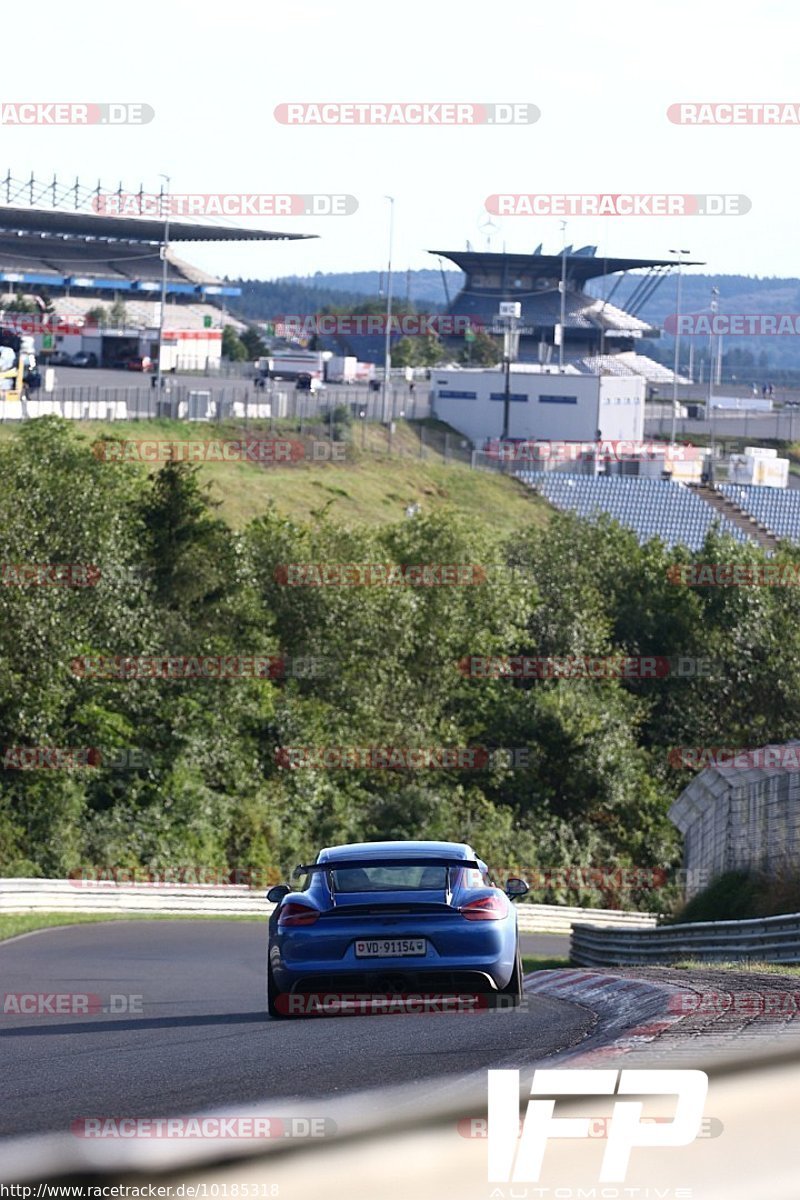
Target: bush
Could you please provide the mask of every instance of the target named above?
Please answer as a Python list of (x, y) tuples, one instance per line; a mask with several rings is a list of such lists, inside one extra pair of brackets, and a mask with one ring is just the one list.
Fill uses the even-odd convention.
[(671, 921), (677, 923), (753, 919), (800, 910), (800, 878), (786, 876), (776, 891), (776, 881), (758, 873), (752, 873), (745, 870), (724, 872), (705, 889), (690, 899)]

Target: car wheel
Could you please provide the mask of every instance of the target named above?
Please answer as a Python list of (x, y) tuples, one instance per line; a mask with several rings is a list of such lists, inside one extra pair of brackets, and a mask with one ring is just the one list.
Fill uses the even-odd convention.
[(279, 993), (269, 961), (267, 959), (266, 974), (266, 982), (267, 1008), (270, 1018), (277, 1020), (287, 1019), (288, 1015), (287, 1013), (279, 1011), (276, 1006), (276, 999)]
[(512, 975), (507, 985), (494, 994), (494, 1008), (516, 1008), (520, 1006), (523, 994), (523, 969), (521, 953), (517, 945), (515, 965)]

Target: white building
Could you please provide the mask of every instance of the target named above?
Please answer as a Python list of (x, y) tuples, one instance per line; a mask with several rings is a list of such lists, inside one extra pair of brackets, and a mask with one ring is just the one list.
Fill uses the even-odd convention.
[[(513, 439), (536, 440), (592, 441), (598, 438), (616, 440), (639, 440), (643, 439), (646, 384), (645, 378), (632, 376), (588, 375), (569, 367), (563, 373), (534, 364), (512, 364), (511, 375), (508, 436)], [(480, 369), (431, 370), (431, 405), (435, 416), (452, 426), (480, 447), (487, 439), (502, 437), (504, 417), (505, 373), (501, 367)]]

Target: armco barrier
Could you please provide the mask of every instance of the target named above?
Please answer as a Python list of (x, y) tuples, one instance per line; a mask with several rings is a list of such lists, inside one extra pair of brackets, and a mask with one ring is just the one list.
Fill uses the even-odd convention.
[[(98, 881), (27, 879), (0, 879), (0, 913), (25, 913), (38, 911), (111, 913), (120, 912), (182, 913), (199, 916), (218, 915), (268, 915), (274, 907), (265, 900), (265, 888), (251, 889), (242, 885), (205, 885), (156, 883), (150, 882), (135, 884)], [(532, 933), (537, 932), (568, 933), (573, 922), (590, 918), (598, 928), (613, 924), (645, 929), (655, 926), (655, 916), (642, 913), (520, 903), (518, 907), (520, 931)]]
[(761, 962), (800, 963), (800, 913), (758, 919), (665, 925), (650, 929), (633, 930), (580, 922), (573, 924), (571, 935), (571, 961), (578, 966), (611, 966), (664, 963), (690, 958), (706, 962), (716, 962), (747, 959)]

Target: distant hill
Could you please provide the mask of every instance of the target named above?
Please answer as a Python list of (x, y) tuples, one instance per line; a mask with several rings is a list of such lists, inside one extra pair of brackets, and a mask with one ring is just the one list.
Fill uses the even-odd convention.
[[(393, 295), (402, 300), (408, 299), (418, 305), (421, 301), (438, 307), (446, 305), (447, 298), (441, 272), (436, 268), (411, 271), (392, 271)], [(362, 296), (377, 297), (384, 294), (385, 271), (366, 271), (346, 273), (317, 273), (307, 277), (291, 276), (286, 278), (285, 282), (297, 283), (312, 288), (328, 288), (357, 293)], [(458, 292), (465, 277), (460, 270), (445, 270), (444, 275), (451, 300)]]
[[(325, 305), (344, 306), (382, 297), (386, 274), (380, 271), (319, 273), (309, 276), (290, 276), (275, 281), (239, 280), (243, 295), (230, 310), (244, 319), (265, 320), (278, 315), (313, 313)], [(731, 314), (800, 313), (800, 279), (793, 278), (683, 273), (681, 309), (683, 313), (708, 312), (712, 286), (719, 289), (719, 312)], [(450, 300), (454, 299), (463, 284), (463, 272), (450, 270), (443, 272), (431, 268), (407, 272), (399, 271), (393, 274), (393, 295), (404, 302), (407, 297), (420, 311), (438, 311), (447, 304), (445, 281)], [(761, 368), (800, 368), (800, 338), (789, 336), (774, 337), (744, 336), (724, 338), (723, 351), (729, 356), (735, 350), (743, 372), (750, 365)], [(660, 328), (675, 310), (676, 279), (674, 274), (664, 280), (637, 314)], [(610, 302), (625, 309), (642, 276), (621, 279)], [(664, 333), (657, 343), (648, 343), (648, 350), (670, 362), (672, 338)], [(588, 287), (594, 296), (608, 295), (617, 277), (593, 280)], [(699, 358), (707, 352), (707, 338), (694, 338)]]

